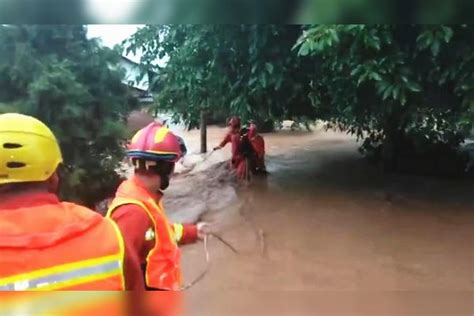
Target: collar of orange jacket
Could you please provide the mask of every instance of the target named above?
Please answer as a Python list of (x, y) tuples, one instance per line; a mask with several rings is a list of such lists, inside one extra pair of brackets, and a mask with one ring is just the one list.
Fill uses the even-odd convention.
[(49, 204), (59, 204), (59, 198), (54, 194), (46, 192), (23, 192), (25, 193), (12, 194), (5, 194), (4, 196), (0, 196), (0, 211), (8, 209), (15, 209), (27, 207), (39, 206)]
[(31, 248), (48, 247), (66, 238), (80, 234), (101, 222), (103, 217), (101, 215), (81, 206), (70, 203), (60, 202), (57, 196), (49, 193), (31, 192), (27, 193), (23, 193), (2, 197), (0, 204), (0, 246), (4, 247), (27, 248)]
[(151, 192), (147, 189), (143, 183), (137, 176), (133, 176), (129, 181), (132, 181), (137, 188), (138, 188), (144, 193), (149, 196), (155, 201), (157, 202), (160, 201), (163, 196), (163, 192), (162, 191), (156, 192)]

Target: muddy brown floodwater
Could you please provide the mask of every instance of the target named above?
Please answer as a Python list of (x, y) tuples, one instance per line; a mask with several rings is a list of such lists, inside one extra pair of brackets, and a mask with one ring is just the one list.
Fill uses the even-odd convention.
[[(240, 252), (236, 255), (215, 239), (210, 239), (211, 268), (206, 277), (189, 291), (189, 315), (252, 315), (238, 312), (236, 301), (252, 302), (253, 297), (256, 315), (275, 315), (268, 306), (278, 307), (279, 312), (287, 311), (289, 315), (311, 315), (319, 305), (315, 301), (307, 303), (305, 312), (297, 313), (286, 304), (282, 304), (291, 294), (283, 297), (276, 293), (300, 293), (300, 297), (309, 293), (380, 293), (367, 296), (367, 304), (382, 311), (373, 315), (400, 315), (399, 298), (386, 301), (379, 294), (408, 293), (438, 293), (425, 298), (427, 308), (434, 306), (440, 293), (457, 293), (456, 299), (465, 298), (460, 293), (466, 293), (467, 310), (460, 304), (452, 304), (459, 310), (449, 315), (472, 315), (473, 262), (474, 193), (472, 184), (466, 181), (417, 177), (385, 174), (365, 162), (357, 151), (358, 145), (353, 138), (344, 134), (317, 129), (313, 132), (282, 132), (266, 135), (269, 175), (265, 178), (256, 178), (250, 186), (237, 188), (227, 175), (223, 164), (213, 165), (228, 158), (228, 148), (202, 163), (204, 171), (176, 177), (166, 200), (173, 218), (191, 222), (200, 217), (213, 223), (217, 231)], [(191, 280), (205, 268), (202, 244), (183, 247), (183, 265), (186, 280)], [(224, 130), (212, 127), (209, 132), (211, 146), (223, 136)], [(198, 136), (196, 132), (184, 134), (189, 146), (196, 147)], [(255, 298), (272, 290), (264, 309), (256, 309), (263, 302)], [(337, 313), (333, 315), (354, 315), (354, 308), (351, 313)], [(412, 315), (426, 315), (415, 311)], [(332, 297), (337, 303), (338, 295)]]

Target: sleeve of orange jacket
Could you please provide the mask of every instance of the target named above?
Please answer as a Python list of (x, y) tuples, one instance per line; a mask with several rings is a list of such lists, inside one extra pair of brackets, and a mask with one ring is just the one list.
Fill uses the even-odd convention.
[(130, 204), (118, 207), (113, 213), (111, 217), (117, 224), (121, 232), (124, 239), (126, 249), (128, 250), (128, 256), (126, 253), (125, 274), (125, 280), (127, 285), (128, 283), (127, 289), (130, 287), (140, 287), (140, 282), (144, 288), (144, 285), (143, 275), (140, 267), (140, 276), (136, 273), (134, 268), (129, 272), (126, 266), (133, 266), (137, 261), (139, 265), (146, 261), (146, 255), (152, 246), (147, 243), (144, 238), (147, 231), (152, 224), (148, 216), (136, 205)]
[(172, 225), (176, 239), (176, 242), (182, 245), (196, 242), (198, 238), (198, 232), (197, 227), (196, 225), (184, 224), (177, 224), (177, 223)]
[(222, 141), (219, 146), (220, 147), (224, 147), (227, 143), (231, 142), (231, 136), (229, 132)]

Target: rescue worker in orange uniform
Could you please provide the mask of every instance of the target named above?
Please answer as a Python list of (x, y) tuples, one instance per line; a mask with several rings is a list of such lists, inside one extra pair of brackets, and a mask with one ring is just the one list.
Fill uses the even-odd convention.
[(60, 202), (56, 194), (59, 187), (58, 169), (63, 162), (61, 152), (56, 138), (47, 126), (33, 117), (13, 113), (0, 115), (0, 290), (12, 291), (19, 290), (105, 290), (144, 289), (143, 282), (137, 284), (134, 280), (140, 273), (139, 263), (127, 259), (129, 255), (119, 230), (115, 223), (88, 209), (72, 203)]
[(226, 146), (229, 143), (231, 143), (231, 150), (232, 154), (231, 161), (231, 167), (236, 171), (238, 179), (244, 179), (246, 172), (246, 162), (244, 156), (240, 150), (241, 130), (241, 121), (239, 117), (234, 116), (229, 119), (228, 125), (229, 131), (219, 145), (213, 149), (215, 150), (219, 150)]
[(180, 251), (178, 244), (194, 242), (205, 233), (208, 226), (205, 222), (194, 225), (170, 224), (162, 204), (163, 192), (167, 188), (176, 163), (182, 155), (181, 143), (177, 137), (167, 128), (158, 123), (154, 122), (137, 132), (130, 142), (127, 153), (134, 168), (134, 175), (120, 185), (106, 215), (118, 224), (126, 242), (132, 246), (137, 259), (141, 262), (146, 286), (150, 290), (180, 290), (182, 283), (182, 279), (180, 267)]
[(257, 126), (252, 122), (249, 127), (248, 136), (249, 140), (251, 144), (255, 154), (252, 160), (252, 170), (257, 173), (267, 173), (265, 163), (265, 143), (263, 138), (259, 133), (258, 135)]

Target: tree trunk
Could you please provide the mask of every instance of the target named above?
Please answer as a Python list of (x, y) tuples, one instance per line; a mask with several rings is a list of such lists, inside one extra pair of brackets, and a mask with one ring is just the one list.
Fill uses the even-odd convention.
[(201, 153), (206, 153), (207, 151), (207, 129), (206, 114), (205, 110), (201, 110), (200, 121), (200, 125), (201, 145)]

